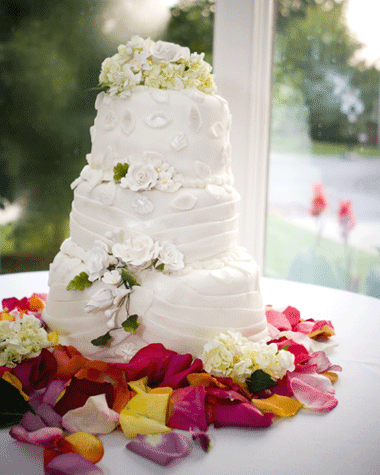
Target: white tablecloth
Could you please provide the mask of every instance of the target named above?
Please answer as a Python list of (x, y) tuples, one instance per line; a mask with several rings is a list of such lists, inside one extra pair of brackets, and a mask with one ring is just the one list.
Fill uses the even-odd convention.
[[(380, 475), (380, 300), (352, 293), (309, 285), (263, 278), (262, 285), (265, 303), (280, 306), (292, 305), (299, 309), (303, 318), (327, 319), (333, 322), (340, 345), (330, 357), (332, 363), (341, 365), (343, 369), (335, 386), (338, 406), (328, 414), (316, 414), (303, 410), (293, 418), (277, 420), (269, 429), (211, 429), (214, 445), (209, 453), (205, 454), (199, 449), (193, 450), (190, 456), (169, 468), (162, 468), (132, 453), (125, 449), (126, 440), (121, 432), (102, 437), (105, 448), (105, 455), (99, 465), (107, 475), (167, 473), (171, 475), (243, 475), (247, 474), (270, 475), (278, 474), (287, 475)], [(41, 448), (17, 442), (10, 438), (7, 430), (0, 430), (0, 473), (6, 475), (42, 475), (43, 471)], [(47, 292), (47, 272), (0, 275), (0, 298), (29, 296), (34, 292)]]

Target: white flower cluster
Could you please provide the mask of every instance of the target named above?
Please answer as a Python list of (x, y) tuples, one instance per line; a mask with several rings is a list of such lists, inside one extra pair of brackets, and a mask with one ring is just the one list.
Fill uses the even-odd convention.
[(160, 154), (150, 152), (145, 154), (144, 159), (132, 161), (133, 157), (130, 157), (131, 161), (126, 176), (121, 179), (120, 185), (125, 188), (129, 188), (133, 191), (144, 191), (154, 189), (167, 192), (176, 192), (182, 185), (181, 175), (177, 174), (176, 170), (169, 164), (168, 164)]
[(100, 86), (108, 88), (111, 95), (120, 95), (129, 96), (134, 86), (143, 85), (156, 88), (180, 90), (186, 88), (196, 87), (201, 91), (208, 94), (214, 93), (216, 89), (210, 65), (204, 61), (204, 53), (200, 54), (195, 53), (191, 54), (189, 49), (172, 43), (160, 41), (155, 42), (149, 38), (145, 39), (134, 35), (127, 44), (118, 46), (118, 53), (111, 57), (104, 60), (99, 78)]
[(295, 370), (294, 359), (294, 355), (288, 351), (284, 350), (279, 350), (275, 343), (268, 344), (253, 342), (244, 337), (238, 332), (229, 331), (226, 335), (222, 333), (204, 346), (204, 350), (201, 357), (204, 368), (207, 372), (215, 376), (230, 377), (235, 381), (242, 384), (255, 371), (259, 369), (267, 373), (275, 380), (281, 379), (287, 372)]
[(184, 256), (175, 246), (167, 241), (160, 243), (145, 235), (137, 235), (113, 244), (111, 253), (107, 244), (99, 240), (95, 241), (94, 245), (87, 255), (85, 261), (88, 278), (91, 282), (101, 280), (104, 285), (94, 293), (85, 307), (86, 312), (104, 310), (106, 315), (109, 319), (108, 325), (110, 329), (115, 327), (115, 319), (120, 307), (134, 288), (123, 285), (122, 270), (127, 270), (132, 273), (148, 267), (154, 264), (155, 268), (162, 265), (166, 271), (178, 271), (184, 269)]
[(17, 312), (13, 321), (5, 320), (0, 320), (0, 366), (6, 366), (12, 368), (26, 358), (32, 358), (38, 356), (43, 348), (51, 347), (52, 343), (47, 339), (47, 333), (43, 327), (39, 319), (33, 315), (29, 314), (22, 315)]

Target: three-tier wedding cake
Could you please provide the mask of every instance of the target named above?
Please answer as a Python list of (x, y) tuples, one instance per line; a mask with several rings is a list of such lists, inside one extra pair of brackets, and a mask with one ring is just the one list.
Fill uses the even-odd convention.
[(259, 269), (253, 258), (237, 247), (239, 195), (234, 188), (230, 166), (231, 152), (229, 137), (231, 118), (227, 102), (217, 95), (211, 68), (202, 55), (171, 43), (133, 37), (127, 44), (119, 47), (117, 54), (103, 62), (99, 83), (102, 89), (96, 100), (97, 115), (91, 131), (92, 148), (79, 178), (73, 183), (74, 195), (70, 217), (70, 237), (64, 241), (50, 268), (49, 282), (50, 288), (43, 317), (50, 328), (57, 331), (63, 342), (71, 344), (88, 357), (114, 361), (126, 361), (137, 349), (150, 343), (159, 342), (171, 349), (199, 356), (205, 343), (222, 332), (233, 330), (252, 340), (264, 339), (267, 334), (266, 318), (260, 290)]

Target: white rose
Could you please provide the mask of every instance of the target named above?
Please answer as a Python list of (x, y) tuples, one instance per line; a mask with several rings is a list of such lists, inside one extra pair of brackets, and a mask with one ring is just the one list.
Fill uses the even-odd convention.
[(95, 311), (99, 309), (105, 309), (111, 306), (114, 298), (111, 289), (107, 288), (102, 288), (96, 292), (85, 307), (85, 311), (89, 313), (90, 312)]
[(161, 41), (157, 41), (151, 49), (153, 60), (172, 62), (177, 62), (189, 58), (190, 54), (190, 50), (186, 47), (182, 47), (173, 43)]
[(132, 289), (128, 289), (124, 287), (126, 286), (121, 286), (123, 287), (118, 287), (113, 289), (112, 291), (113, 299), (113, 304), (118, 307), (123, 301), (128, 294), (132, 292)]
[(120, 258), (121, 260), (134, 266), (144, 266), (150, 263), (152, 259), (154, 259), (158, 256), (159, 248), (158, 243), (153, 241), (149, 236), (143, 235), (129, 238), (124, 244), (115, 243), (112, 249), (113, 256)]
[(93, 282), (94, 281), (102, 276), (107, 269), (109, 263), (108, 246), (103, 242), (99, 240), (96, 240), (93, 247), (89, 253), (86, 258), (86, 266), (87, 272), (89, 276), (89, 280)]
[(121, 179), (121, 186), (128, 188), (134, 191), (150, 190), (157, 184), (158, 174), (156, 170), (153, 165), (149, 164), (138, 163), (134, 163), (129, 166), (127, 175)]
[(172, 271), (178, 271), (184, 269), (184, 257), (182, 253), (177, 249), (175, 245), (166, 241), (162, 243), (160, 251), (158, 257), (158, 264), (164, 264), (165, 270)]

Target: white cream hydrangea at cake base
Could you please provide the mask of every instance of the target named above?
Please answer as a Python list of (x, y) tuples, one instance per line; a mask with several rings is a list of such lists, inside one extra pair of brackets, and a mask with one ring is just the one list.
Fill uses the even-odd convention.
[(254, 259), (238, 247), (239, 195), (233, 186), (230, 140), (231, 116), (226, 100), (217, 95), (210, 64), (205, 63), (203, 54), (192, 53), (186, 48), (173, 44), (134, 37), (125, 45), (121, 45), (116, 54), (104, 61), (99, 80), (101, 90), (95, 102), (97, 114), (90, 131), (92, 145), (82, 172), (72, 185), (74, 196), (70, 218), (70, 237), (65, 241), (50, 268), (49, 281), (50, 289), (43, 317), (51, 329), (58, 331), (63, 342), (73, 345), (86, 356), (112, 361), (126, 361), (135, 350), (150, 343), (161, 343), (171, 350), (200, 356), (206, 343), (221, 333), (238, 332), (246, 339), (258, 341), (268, 337), (267, 326), (260, 288), (260, 273)]

